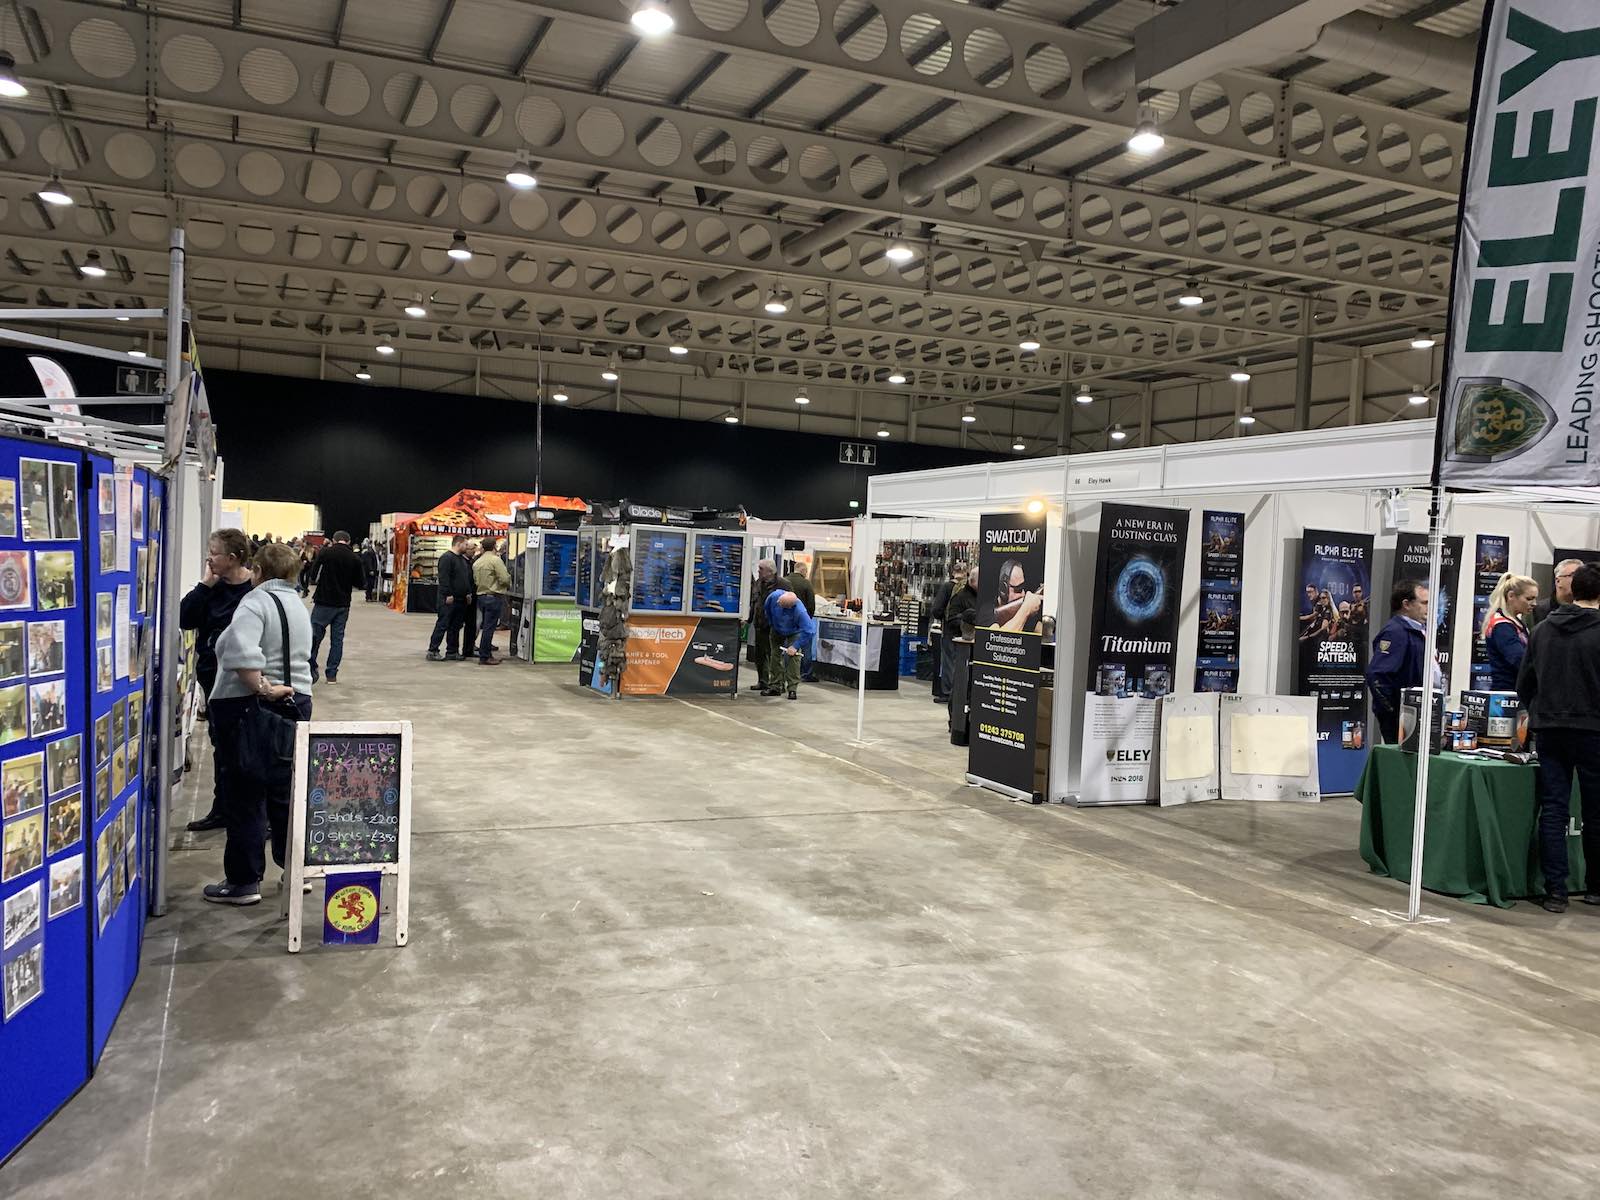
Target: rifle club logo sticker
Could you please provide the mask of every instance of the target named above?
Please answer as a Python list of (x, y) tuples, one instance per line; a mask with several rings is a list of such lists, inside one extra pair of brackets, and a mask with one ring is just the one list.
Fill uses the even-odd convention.
[(353, 885), (339, 888), (333, 891), (326, 902), (326, 914), (328, 923), (342, 934), (348, 935), (361, 933), (370, 927), (379, 914), (379, 901), (372, 889), (364, 885)]

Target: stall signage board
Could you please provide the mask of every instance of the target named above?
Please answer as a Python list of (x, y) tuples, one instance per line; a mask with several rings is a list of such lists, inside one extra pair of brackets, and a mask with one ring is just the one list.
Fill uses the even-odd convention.
[(970, 732), (967, 780), (1018, 798), (1032, 798), (1037, 739), (1043, 605), (1047, 530), (1044, 517), (1015, 513), (986, 514), (980, 518), (979, 595), (970, 678)]
[(1159, 699), (1173, 692), (1189, 515), (1186, 510), (1106, 503), (1101, 508), (1082, 733), (1082, 774), (1078, 802), (1083, 805), (1147, 803), (1160, 797), (1155, 762), (1159, 733)]
[(1316, 698), (1319, 775), (1323, 794), (1352, 794), (1365, 762), (1367, 702), (1365, 671), (1370, 650), (1372, 586), (1371, 563), (1374, 540), (1372, 534), (1306, 529), (1303, 534), (1296, 618), (1295, 694)]
[[(411, 747), (411, 723), (403, 722), (301, 722), (297, 728), (286, 897), (289, 919), (289, 952), (300, 950), (304, 880), (327, 879), (327, 901), (355, 875), (395, 875), (394, 929), (396, 945), (406, 945), (408, 920)], [(365, 932), (365, 925), (346, 932)]]
[[(1450, 690), (1458, 589), (1464, 540), (1462, 536), (1446, 536), (1443, 540), (1439, 596), (1430, 599), (1430, 610), (1437, 623), (1437, 659), (1445, 679), (1445, 691)], [(1398, 534), (1390, 589), (1404, 578), (1425, 583), (1429, 575), (1429, 556), (1428, 535), (1421, 532), (1403, 531)]]
[(876, 464), (876, 446), (870, 443), (844, 441), (839, 444), (839, 462), (843, 464), (872, 466)]
[(1600, 378), (1600, 295), (1590, 285), (1595, 245), (1600, 244), (1600, 172), (1592, 81), (1600, 60), (1594, 5), (1586, 0), (1519, 0), (1486, 6), (1453, 275), (1449, 344), (1437, 433), (1437, 480), (1445, 486), (1600, 486), (1600, 451), (1592, 424)]
[(1194, 690), (1200, 693), (1226, 693), (1238, 690), (1242, 611), (1242, 579), (1245, 515), (1237, 512), (1204, 511), (1202, 521), (1198, 653), (1196, 662)]
[(1487, 618), (1491, 595), (1501, 575), (1508, 570), (1510, 543), (1509, 536), (1494, 534), (1478, 534), (1476, 538), (1473, 598), (1473, 647), (1470, 668), (1470, 689), (1475, 690), (1488, 690), (1491, 686), (1486, 650), (1482, 636), (1483, 625)]

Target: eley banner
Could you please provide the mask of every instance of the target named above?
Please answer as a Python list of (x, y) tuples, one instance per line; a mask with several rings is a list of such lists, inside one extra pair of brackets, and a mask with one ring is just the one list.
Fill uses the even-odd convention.
[(1238, 689), (1244, 528), (1244, 513), (1206, 510), (1202, 519), (1198, 652), (1196, 661), (1194, 691), (1230, 693)]
[(1188, 510), (1107, 504), (1101, 510), (1086, 683), (1079, 804), (1143, 803), (1158, 799), (1159, 789), (1154, 764), (1158, 733), (1159, 698), (1172, 692), (1189, 518)]
[(1510, 543), (1509, 536), (1494, 534), (1477, 534), (1476, 541), (1473, 598), (1473, 648), (1470, 669), (1470, 690), (1489, 690), (1492, 684), (1482, 630), (1487, 617), (1491, 595), (1501, 575), (1508, 571)]
[(1591, 436), (1600, 372), (1600, 185), (1594, 78), (1600, 66), (1600, 10), (1586, 0), (1502, 0), (1488, 4), (1457, 244), (1445, 389), (1437, 433), (1437, 481), (1445, 486), (1600, 485), (1600, 446)]
[(1296, 619), (1297, 653), (1294, 694), (1314, 697), (1318, 703), (1318, 761), (1321, 792), (1326, 795), (1353, 792), (1365, 762), (1367, 702), (1365, 676), (1371, 641), (1371, 563), (1374, 539), (1371, 534), (1306, 529), (1303, 535)]
[(978, 604), (970, 672), (970, 732), (967, 779), (1020, 798), (1035, 795), (1035, 763), (1038, 744), (1037, 734), (1046, 541), (1045, 517), (1000, 512), (980, 517)]
[[(1430, 598), (1430, 610), (1437, 625), (1437, 659), (1444, 676), (1446, 692), (1450, 691), (1458, 590), (1464, 539), (1460, 536), (1447, 536), (1442, 539), (1442, 553), (1439, 595)], [(1430, 574), (1429, 535), (1421, 532), (1403, 531), (1398, 534), (1390, 589), (1402, 580), (1411, 579), (1425, 584)]]

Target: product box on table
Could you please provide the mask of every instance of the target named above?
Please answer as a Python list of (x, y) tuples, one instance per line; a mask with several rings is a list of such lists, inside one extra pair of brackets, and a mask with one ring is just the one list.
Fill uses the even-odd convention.
[[(1400, 720), (1399, 725), (1402, 752), (1416, 753), (1418, 749), (1417, 729), (1419, 724), (1423, 693), (1421, 688), (1407, 688), (1402, 691)], [(1435, 690), (1433, 697), (1430, 725), (1429, 753), (1438, 753), (1447, 746), (1446, 741), (1444, 693)]]
[(1465, 715), (1466, 728), (1477, 735), (1478, 744), (1499, 749), (1521, 749), (1526, 743), (1527, 722), (1517, 692), (1470, 690), (1461, 692), (1461, 708)]

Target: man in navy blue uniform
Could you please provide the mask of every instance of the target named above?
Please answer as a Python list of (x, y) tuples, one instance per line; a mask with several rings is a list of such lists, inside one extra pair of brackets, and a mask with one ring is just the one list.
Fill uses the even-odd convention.
[[(1399, 717), (1403, 689), (1421, 687), (1424, 679), (1425, 643), (1430, 598), (1426, 586), (1414, 580), (1400, 580), (1391, 594), (1391, 617), (1374, 640), (1366, 677), (1372, 696), (1373, 713), (1384, 741), (1397, 744), (1399, 740)], [(1442, 686), (1442, 677), (1436, 666), (1432, 672), (1434, 686)]]

